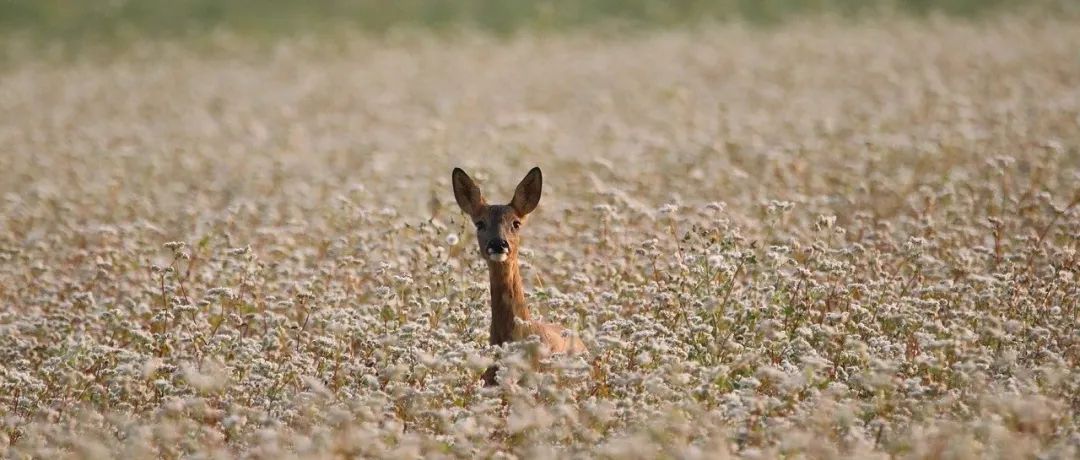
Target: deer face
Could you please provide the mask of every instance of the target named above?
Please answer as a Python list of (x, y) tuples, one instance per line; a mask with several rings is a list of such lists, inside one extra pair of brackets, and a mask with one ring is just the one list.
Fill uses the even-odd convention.
[(482, 257), (492, 263), (503, 263), (512, 258), (516, 258), (519, 240), (519, 233), (528, 214), (536, 208), (540, 198), (542, 186), (542, 176), (539, 168), (533, 168), (517, 186), (513, 199), (506, 205), (488, 205), (476, 183), (461, 168), (454, 168), (452, 180), (456, 200), (460, 207), (472, 220), (476, 228), (477, 240)]

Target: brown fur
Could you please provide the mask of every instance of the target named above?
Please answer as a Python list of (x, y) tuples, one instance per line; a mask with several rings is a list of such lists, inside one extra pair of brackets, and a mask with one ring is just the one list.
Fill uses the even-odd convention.
[[(542, 176), (539, 168), (533, 168), (517, 187), (511, 203), (507, 205), (488, 205), (475, 182), (461, 169), (455, 168), (452, 179), (456, 199), (461, 209), (477, 223), (477, 239), (481, 254), (488, 263), (489, 271), (492, 321), (490, 331), (489, 343), (495, 345), (521, 340), (533, 335), (538, 336), (547, 353), (588, 353), (580, 339), (562, 336), (563, 328), (554, 324), (533, 321), (524, 297), (524, 289), (518, 261), (519, 232), (527, 217), (538, 205), (542, 187)], [(486, 251), (489, 242), (497, 238), (503, 239), (510, 245), (505, 260), (499, 261), (492, 260)], [(495, 384), (495, 367), (491, 366), (483, 378), (488, 385)]]

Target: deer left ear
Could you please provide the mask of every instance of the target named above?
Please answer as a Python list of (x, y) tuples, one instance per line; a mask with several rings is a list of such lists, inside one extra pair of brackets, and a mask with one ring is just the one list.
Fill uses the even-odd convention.
[(481, 208), (485, 205), (485, 201), (479, 188), (475, 182), (460, 168), (454, 168), (452, 175), (452, 183), (456, 201), (463, 212), (475, 218)]
[(540, 168), (534, 166), (518, 185), (510, 205), (520, 216), (524, 216), (532, 212), (537, 206), (539, 202), (542, 190), (542, 174)]

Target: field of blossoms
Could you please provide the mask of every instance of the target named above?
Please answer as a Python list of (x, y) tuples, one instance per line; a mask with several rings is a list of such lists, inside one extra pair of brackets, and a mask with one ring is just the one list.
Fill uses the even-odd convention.
[[(194, 45), (160, 42), (69, 60), (23, 52), (0, 67), (0, 456), (7, 458), (937, 458), (1076, 458), (1080, 451), (1080, 38), (1076, 20), (1010, 17), (977, 22), (949, 19), (841, 22), (813, 20), (763, 30), (731, 24), (613, 37), (598, 33), (527, 34), (508, 40), (464, 33), (445, 39), (426, 34), (302, 36), (259, 44), (220, 34)], [(524, 234), (522, 261), (532, 313), (575, 330), (592, 352), (586, 357), (546, 359), (541, 373), (528, 366), (536, 341), (490, 348), (487, 265), (478, 256), (473, 230), (454, 202), (449, 172), (465, 167), (494, 201), (506, 202), (529, 167), (544, 168), (544, 195)], [(494, 361), (503, 364), (500, 385), (484, 388), (480, 376)]]

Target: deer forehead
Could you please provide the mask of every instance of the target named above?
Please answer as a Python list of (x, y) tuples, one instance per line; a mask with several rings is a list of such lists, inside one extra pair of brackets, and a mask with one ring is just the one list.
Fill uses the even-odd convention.
[(496, 224), (513, 221), (514, 219), (523, 220), (517, 215), (515, 210), (510, 205), (491, 205), (486, 207), (481, 213), (480, 218), (490, 223)]

